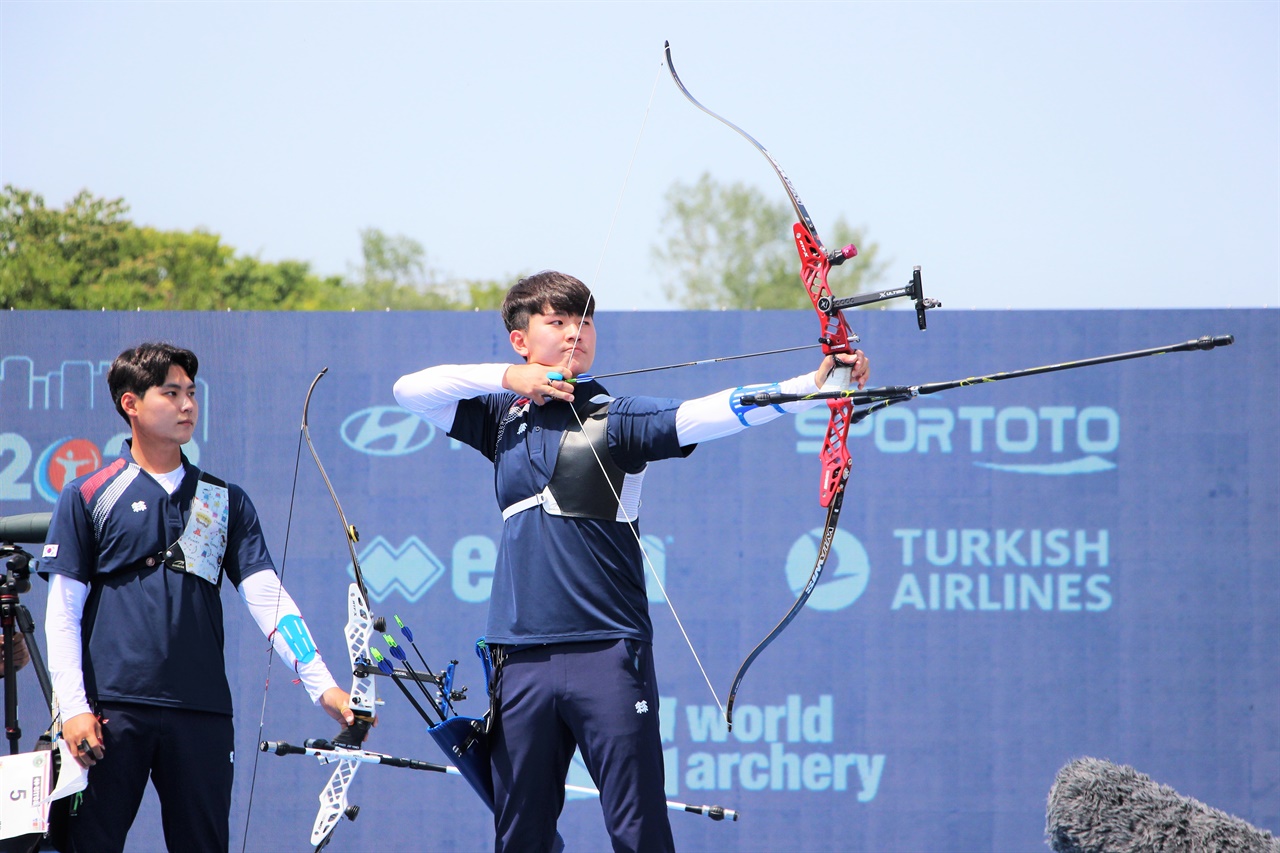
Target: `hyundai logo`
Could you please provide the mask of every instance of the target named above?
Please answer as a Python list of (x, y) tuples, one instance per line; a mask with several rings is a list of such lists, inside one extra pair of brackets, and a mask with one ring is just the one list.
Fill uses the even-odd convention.
[(429, 445), (435, 435), (435, 427), (402, 408), (394, 406), (376, 406), (360, 410), (347, 417), (340, 427), (341, 438), (353, 450), (373, 456), (398, 456), (414, 452)]

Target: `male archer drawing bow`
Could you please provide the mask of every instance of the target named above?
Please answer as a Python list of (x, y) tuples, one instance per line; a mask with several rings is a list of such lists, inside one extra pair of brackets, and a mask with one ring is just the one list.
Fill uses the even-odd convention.
[(485, 638), (495, 657), (491, 753), (497, 850), (546, 850), (552, 848), (570, 760), (577, 746), (600, 785), (605, 822), (616, 850), (671, 850), (673, 845), (665, 797), (656, 675), (638, 524), (641, 485), (649, 461), (687, 456), (699, 442), (728, 436), (813, 404), (761, 409), (739, 405), (741, 394), (768, 389), (814, 394), (841, 365), (860, 388), (868, 379), (867, 357), (855, 350), (827, 356), (817, 371), (770, 386), (728, 389), (690, 401), (650, 397), (611, 397), (597, 381), (568, 382), (590, 370), (596, 350), (597, 334), (591, 291), (573, 276), (547, 271), (523, 279), (509, 290), (501, 310), (511, 345), (524, 364), (441, 365), (403, 376), (394, 387), (397, 402), (493, 460), (504, 527), (495, 568)]

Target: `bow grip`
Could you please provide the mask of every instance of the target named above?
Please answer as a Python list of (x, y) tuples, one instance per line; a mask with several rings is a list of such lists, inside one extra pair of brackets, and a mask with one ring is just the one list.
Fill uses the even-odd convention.
[(852, 386), (852, 366), (837, 362), (827, 376), (820, 390), (824, 392), (831, 391), (846, 391)]
[(372, 719), (362, 714), (356, 713), (354, 722), (338, 734), (332, 741), (332, 745), (354, 749), (359, 749), (367, 737), (372, 725)]

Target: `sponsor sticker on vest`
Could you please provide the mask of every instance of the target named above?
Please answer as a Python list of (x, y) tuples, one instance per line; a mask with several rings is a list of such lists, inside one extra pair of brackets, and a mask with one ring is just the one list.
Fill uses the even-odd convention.
[(229, 501), (228, 488), (203, 481), (198, 483), (192, 505), (192, 510), (183, 534), (178, 541), (185, 559), (184, 570), (211, 583), (218, 582), (227, 543), (229, 516)]

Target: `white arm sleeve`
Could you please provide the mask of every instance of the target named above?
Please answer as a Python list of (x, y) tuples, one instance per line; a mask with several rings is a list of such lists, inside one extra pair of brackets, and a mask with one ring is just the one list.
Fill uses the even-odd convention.
[(441, 365), (403, 376), (394, 384), (393, 393), (398, 403), (404, 408), (446, 431), (452, 428), (458, 401), (485, 394), (504, 392), (503, 379), (510, 364), (479, 364), (475, 365)]
[[(289, 616), (294, 616), (301, 620), (301, 614), (294, 601), (284, 589), (273, 571), (259, 571), (244, 579), (240, 584), (239, 591), (260, 630), (270, 639), (277, 654), (296, 671), (313, 702), (318, 702), (326, 690), (338, 686), (317, 650), (306, 663), (300, 663), (282, 632), (277, 630), (282, 620)], [(300, 622), (305, 633), (310, 636), (304, 622)]]
[(81, 622), (88, 593), (88, 585), (60, 574), (51, 574), (45, 621), (49, 668), (52, 685), (63, 720), (92, 711), (85, 692), (82, 664), (82, 637)]
[(773, 420), (785, 413), (796, 413), (820, 405), (822, 401), (805, 401), (765, 407), (743, 406), (738, 402), (743, 394), (770, 389), (789, 394), (810, 394), (819, 391), (811, 372), (785, 381), (774, 386), (751, 386), (729, 389), (682, 403), (677, 410), (676, 420), (678, 439), (682, 447), (724, 437)]

